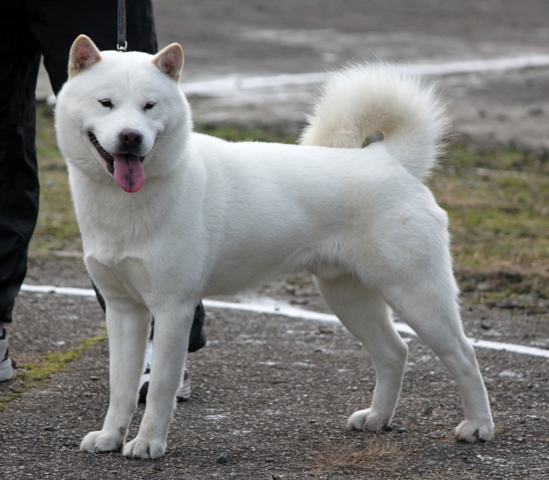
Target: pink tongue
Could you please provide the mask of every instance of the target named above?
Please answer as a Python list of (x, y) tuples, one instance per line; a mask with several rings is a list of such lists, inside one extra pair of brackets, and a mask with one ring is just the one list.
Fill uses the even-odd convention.
[(116, 181), (124, 191), (131, 193), (137, 192), (142, 186), (145, 180), (145, 174), (139, 157), (132, 155), (127, 155), (113, 154), (115, 161), (113, 174)]

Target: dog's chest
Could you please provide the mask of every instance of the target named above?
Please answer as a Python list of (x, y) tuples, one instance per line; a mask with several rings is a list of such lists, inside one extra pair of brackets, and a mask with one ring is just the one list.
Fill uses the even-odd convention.
[(141, 258), (129, 256), (120, 259), (107, 261), (103, 259), (100, 261), (93, 256), (87, 256), (85, 260), (88, 268), (93, 279), (100, 289), (107, 297), (111, 294), (118, 296), (128, 296), (138, 303), (143, 305), (146, 303), (144, 297), (151, 292), (152, 284), (151, 274), (145, 263)]

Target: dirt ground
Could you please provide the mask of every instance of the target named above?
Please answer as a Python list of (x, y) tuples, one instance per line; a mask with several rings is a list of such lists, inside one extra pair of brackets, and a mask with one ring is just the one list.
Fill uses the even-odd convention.
[[(0, 413), (0, 479), (231, 479), (467, 479), (549, 479), (549, 358), (481, 348), (475, 349), (492, 403), (496, 432), (492, 442), (474, 445), (456, 443), (450, 434), (463, 417), (457, 390), (447, 371), (417, 337), (403, 335), (410, 349), (408, 369), (392, 430), (378, 434), (351, 432), (344, 427), (348, 415), (369, 403), (375, 382), (371, 358), (341, 325), (208, 308), (206, 324), (209, 345), (189, 358), (193, 392), (190, 401), (177, 405), (165, 456), (157, 461), (128, 461), (119, 454), (89, 455), (79, 452), (79, 443), (88, 430), (100, 428), (108, 403), (108, 356), (106, 342), (100, 342), (45, 383), (8, 402)], [(157, 0), (155, 6), (161, 44), (179, 40), (186, 50), (187, 82), (233, 74), (266, 75), (323, 71), (371, 53), (385, 58), (420, 62), (491, 58), (530, 53), (549, 54), (546, 1), (513, 2), (504, 0), (422, 1), (278, 1), (223, 2), (219, 0), (192, 2)], [(547, 68), (524, 71), (444, 77), (440, 79), (452, 105), (455, 131), (479, 142), (512, 143), (534, 149), (547, 148)], [(9, 333), (13, 355), (21, 364), (36, 361), (39, 355), (76, 348), (83, 339), (103, 333), (104, 316), (93, 298), (22, 292)], [(312, 89), (244, 93), (225, 99), (216, 95), (192, 97), (196, 121), (227, 121), (300, 124)], [(468, 337), (549, 349), (549, 322), (546, 316), (515, 308), (490, 308), (476, 304), (474, 297), (463, 296), (462, 312)], [(26, 282), (30, 284), (91, 288), (80, 259), (34, 256)], [(299, 274), (264, 285), (258, 292), (311, 310), (326, 311), (308, 278)], [(0, 396), (18, 389), (18, 379), (0, 386)], [(134, 437), (143, 408), (138, 408), (129, 437)]]

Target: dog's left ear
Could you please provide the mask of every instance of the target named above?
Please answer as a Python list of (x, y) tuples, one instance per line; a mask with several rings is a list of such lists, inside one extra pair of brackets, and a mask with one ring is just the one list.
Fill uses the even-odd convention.
[(85, 35), (80, 35), (73, 43), (70, 51), (68, 68), (69, 78), (81, 71), (89, 68), (101, 60), (101, 58), (99, 50), (90, 38)]
[(178, 82), (184, 63), (184, 55), (182, 47), (177, 43), (172, 43), (163, 49), (153, 57), (152, 62), (164, 73), (171, 77)]

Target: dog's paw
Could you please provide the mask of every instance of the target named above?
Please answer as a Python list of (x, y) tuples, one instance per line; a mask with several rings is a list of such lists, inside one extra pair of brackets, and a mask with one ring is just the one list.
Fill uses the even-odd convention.
[(347, 428), (360, 431), (370, 431), (375, 432), (380, 431), (388, 427), (390, 421), (387, 417), (382, 415), (379, 411), (371, 409), (360, 410), (352, 414), (347, 421)]
[(482, 421), (465, 420), (456, 427), (454, 433), (456, 440), (471, 443), (482, 441), (487, 441), (491, 439), (494, 427), (492, 420)]
[(102, 431), (94, 431), (87, 434), (82, 441), (80, 448), (84, 453), (100, 453), (118, 451), (123, 447), (124, 436), (120, 434), (113, 434)]
[(151, 459), (155, 459), (159, 458), (164, 454), (166, 447), (164, 442), (154, 439), (151, 440), (144, 437), (138, 437), (125, 445), (123, 451), (123, 455), (128, 458)]

